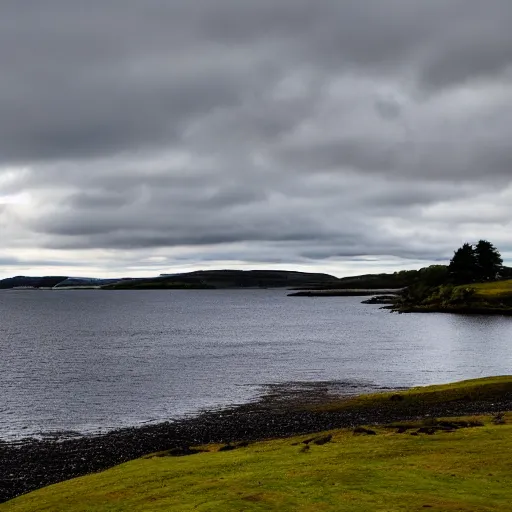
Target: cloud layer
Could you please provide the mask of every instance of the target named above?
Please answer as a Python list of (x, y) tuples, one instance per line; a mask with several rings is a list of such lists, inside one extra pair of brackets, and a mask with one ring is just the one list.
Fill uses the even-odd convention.
[(29, 0), (23, 3), (6, 0), (0, 9), (0, 187), (1, 273), (146, 274), (202, 267), (290, 267), (342, 274), (416, 266), (447, 259), (459, 242), (487, 237), (511, 257), (512, 146), (508, 141), (512, 125), (512, 5), (509, 0), (367, 0), (359, 2), (336, 0), (193, 0), (101, 1)]

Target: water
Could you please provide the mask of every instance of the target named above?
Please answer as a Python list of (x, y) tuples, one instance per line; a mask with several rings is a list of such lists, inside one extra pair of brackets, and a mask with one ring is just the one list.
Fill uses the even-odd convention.
[(265, 391), (265, 385), (289, 382), (318, 382), (349, 383), (357, 390), (385, 387), (424, 385), (492, 375), (510, 374), (512, 364), (512, 318), (431, 314), (399, 315), (380, 310), (379, 306), (361, 305), (358, 297), (320, 298), (288, 298), (285, 291), (263, 290), (229, 291), (17, 291), (0, 291), (0, 439), (27, 436), (43, 431), (69, 430), (88, 432), (165, 420), (211, 408), (252, 400)]

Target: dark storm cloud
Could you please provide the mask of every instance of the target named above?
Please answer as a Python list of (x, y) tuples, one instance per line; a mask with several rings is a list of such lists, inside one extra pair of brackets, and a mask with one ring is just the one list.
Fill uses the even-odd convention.
[(512, 125), (512, 3), (508, 0), (363, 0), (259, 0), (121, 1), (7, 0), (0, 7), (0, 204), (19, 192), (29, 194), (31, 205), (0, 211), (0, 225), (14, 246), (50, 250), (92, 249), (112, 252), (103, 263), (108, 266), (124, 250), (133, 250), (133, 261), (141, 257), (140, 250), (192, 248), (161, 257), (197, 261), (299, 262), (370, 255), (436, 259), (439, 254), (449, 256), (455, 237), (477, 236), (485, 228), (469, 222), (468, 205), (495, 201), (501, 206), (482, 218), (506, 226), (512, 216), (508, 206), (512, 151), (508, 138)]
[[(395, 75), (402, 72), (417, 77), (420, 86), (441, 87), (484, 76), (493, 76), (511, 64), (512, 38), (508, 29), (512, 14), (511, 3), (495, 0), (488, 3), (455, 0), (426, 2), (413, 2), (392, 0), (356, 2), (291, 0), (248, 2), (225, 1), (149, 2), (118, 1), (100, 2), (89, 1), (86, 8), (78, 2), (44, 1), (33, 3), (3, 3), (0, 29), (0, 59), (2, 63), (0, 148), (3, 159), (31, 159), (87, 156), (147, 145), (173, 144), (179, 139), (188, 121), (222, 107), (240, 105), (251, 95), (268, 86), (282, 73), (296, 66), (313, 67), (327, 79), (331, 74), (342, 72)], [(260, 123), (279, 123), (263, 116)]]

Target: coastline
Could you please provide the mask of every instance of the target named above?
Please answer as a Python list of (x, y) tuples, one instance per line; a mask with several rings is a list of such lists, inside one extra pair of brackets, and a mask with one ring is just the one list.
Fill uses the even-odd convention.
[(512, 308), (477, 307), (465, 306), (458, 307), (426, 306), (416, 306), (402, 307), (388, 306), (380, 309), (388, 309), (399, 314), (418, 313), (439, 313), (448, 314), (471, 315), (496, 316), (512, 316)]
[(416, 420), (427, 417), (450, 417), (480, 414), (489, 414), (512, 410), (512, 379), (508, 379), (503, 391), (489, 395), (470, 394), (447, 395), (446, 400), (420, 400), (408, 401), (409, 392), (385, 393), (355, 397), (329, 397), (322, 391), (305, 399), (299, 396), (290, 399), (277, 396), (257, 402), (217, 411), (204, 413), (196, 417), (161, 424), (122, 429), (100, 435), (64, 440), (27, 441), (21, 444), (0, 443), (0, 464), (3, 469), (3, 475), (0, 479), (0, 503), (45, 486), (87, 474), (104, 470), (122, 463), (156, 452), (173, 449), (186, 451), (192, 446), (214, 443), (227, 443), (243, 441), (255, 441), (273, 438), (282, 438), (340, 428), (352, 428), (363, 425), (382, 425), (398, 421)]

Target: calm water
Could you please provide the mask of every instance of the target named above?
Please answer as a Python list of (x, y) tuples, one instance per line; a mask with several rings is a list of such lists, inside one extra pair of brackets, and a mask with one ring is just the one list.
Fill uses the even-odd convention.
[(358, 389), (443, 383), (460, 379), (512, 373), (512, 318), (441, 315), (397, 315), (360, 303), (361, 298), (288, 298), (285, 291), (262, 290), (240, 291), (19, 291), (0, 291), (0, 438), (31, 435), (40, 431), (63, 430), (92, 431), (167, 419), (209, 408), (248, 401), (264, 392), (266, 383), (329, 381), (351, 383)]

